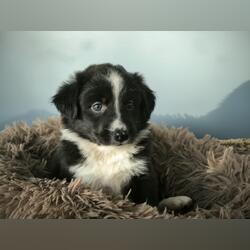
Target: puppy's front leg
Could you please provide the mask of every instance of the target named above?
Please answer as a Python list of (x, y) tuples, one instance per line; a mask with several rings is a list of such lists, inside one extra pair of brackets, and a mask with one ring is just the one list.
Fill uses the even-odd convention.
[(130, 190), (129, 196), (128, 198), (134, 202), (137, 203), (141, 203), (146, 202), (150, 205), (153, 206), (157, 206), (159, 202), (159, 194), (158, 183), (157, 178), (153, 175), (142, 175), (140, 176), (134, 177), (131, 181), (129, 186), (127, 187), (125, 192)]

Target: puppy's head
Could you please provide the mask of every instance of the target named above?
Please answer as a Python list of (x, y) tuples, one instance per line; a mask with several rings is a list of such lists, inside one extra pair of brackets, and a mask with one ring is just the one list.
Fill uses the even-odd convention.
[(94, 143), (108, 145), (120, 145), (133, 142), (141, 131), (147, 127), (147, 123), (154, 108), (155, 104), (155, 97), (152, 91), (148, 88), (139, 74), (127, 72), (121, 65), (101, 64), (99, 65), (92, 65), (83, 71), (76, 73), (74, 78), (69, 82), (61, 86), (57, 93), (53, 98), (53, 102), (62, 115), (62, 120), (65, 127), (77, 133), (82, 137), (87, 139)]

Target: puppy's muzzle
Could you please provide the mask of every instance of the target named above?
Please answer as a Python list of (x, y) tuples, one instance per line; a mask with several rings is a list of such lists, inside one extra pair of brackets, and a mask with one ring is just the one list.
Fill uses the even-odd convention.
[(116, 129), (113, 133), (113, 137), (115, 142), (120, 143), (124, 142), (128, 140), (128, 133), (126, 129)]

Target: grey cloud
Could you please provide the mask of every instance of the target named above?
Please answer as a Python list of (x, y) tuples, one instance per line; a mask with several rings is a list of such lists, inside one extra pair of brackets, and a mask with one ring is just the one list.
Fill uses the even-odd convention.
[(155, 114), (179, 114), (202, 115), (216, 108), (223, 98), (227, 96), (231, 91), (244, 82), (250, 79), (250, 32), (5, 32), (0, 34), (0, 85), (1, 89), (0, 96), (0, 112), (2, 119), (17, 115), (35, 109), (43, 109), (55, 113), (55, 109), (49, 102), (50, 98), (54, 93), (63, 80), (67, 80), (74, 71), (82, 69), (93, 63), (109, 62), (123, 64), (128, 70), (141, 72), (145, 77), (147, 82), (155, 91), (157, 95), (157, 103)]

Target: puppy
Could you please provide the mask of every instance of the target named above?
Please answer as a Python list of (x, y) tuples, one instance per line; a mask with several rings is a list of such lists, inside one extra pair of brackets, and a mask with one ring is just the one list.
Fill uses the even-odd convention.
[[(102, 64), (90, 66), (83, 71), (76, 73), (71, 81), (62, 85), (52, 100), (61, 114), (63, 128), (61, 132), (61, 138), (60, 145), (56, 151), (50, 164), (54, 176), (67, 179), (78, 178), (87, 186), (95, 190), (101, 189), (112, 194), (120, 194), (127, 195), (133, 202), (138, 203), (146, 202), (153, 206), (157, 206), (161, 198), (159, 178), (151, 163), (150, 146), (150, 131), (148, 122), (155, 105), (155, 95), (144, 82), (142, 76), (137, 73), (129, 73), (121, 65)], [(177, 203), (185, 206), (191, 202), (181, 199)], [(169, 206), (169, 202), (164, 201), (160, 206)]]

